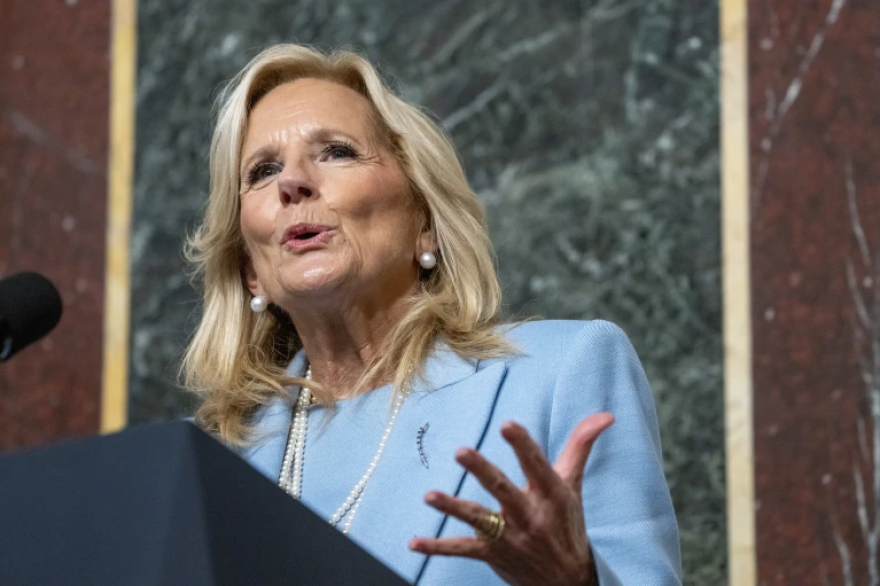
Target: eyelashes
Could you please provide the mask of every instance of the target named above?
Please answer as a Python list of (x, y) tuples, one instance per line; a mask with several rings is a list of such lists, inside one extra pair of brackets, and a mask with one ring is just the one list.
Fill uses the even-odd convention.
[(340, 142), (334, 142), (325, 146), (320, 150), (323, 156), (336, 158), (352, 158), (356, 159), (360, 157), (353, 145), (348, 142), (342, 141)]
[[(355, 148), (351, 143), (344, 141), (335, 141), (322, 146), (318, 151), (317, 155), (318, 161), (359, 160), (361, 157)], [(259, 161), (253, 164), (247, 171), (242, 179), (242, 183), (245, 188), (249, 188), (277, 174), (283, 169), (283, 165), (278, 161), (273, 161)]]
[(280, 171), (281, 165), (275, 162), (259, 162), (252, 166), (245, 176), (244, 181), (245, 186), (249, 187), (271, 176)]

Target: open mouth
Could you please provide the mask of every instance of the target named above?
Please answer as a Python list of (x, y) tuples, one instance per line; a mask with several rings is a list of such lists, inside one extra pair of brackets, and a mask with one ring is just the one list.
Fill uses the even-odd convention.
[(312, 224), (300, 223), (288, 227), (284, 232), (281, 240), (281, 244), (290, 248), (297, 249), (301, 249), (306, 246), (317, 245), (327, 240), (333, 229), (331, 226)]

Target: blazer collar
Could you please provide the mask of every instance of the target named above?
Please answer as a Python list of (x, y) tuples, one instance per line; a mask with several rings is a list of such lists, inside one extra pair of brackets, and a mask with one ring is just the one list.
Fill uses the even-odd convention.
[[(425, 376), (414, 384), (413, 391), (401, 408), (381, 458), (364, 493), (349, 536), (360, 545), (412, 583), (420, 574), (428, 557), (408, 550), (407, 544), (413, 536), (439, 537), (446, 517), (424, 503), (424, 495), (432, 489), (455, 495), (459, 493), (465, 474), (453, 457), (459, 447), (479, 449), (485, 436), (500, 386), (506, 373), (506, 366), (501, 360), (484, 365), (464, 359), (440, 344), (425, 364)], [(254, 421), (257, 442), (246, 451), (246, 458), (264, 475), (277, 483), (291, 419), (291, 405), (300, 390), (292, 387), (290, 400), (274, 399)], [(305, 355), (300, 351), (288, 367), (288, 374), (303, 374), (306, 363)], [(421, 454), (417, 445), (419, 429), (424, 429)], [(421, 461), (422, 453), (427, 458), (428, 468)]]

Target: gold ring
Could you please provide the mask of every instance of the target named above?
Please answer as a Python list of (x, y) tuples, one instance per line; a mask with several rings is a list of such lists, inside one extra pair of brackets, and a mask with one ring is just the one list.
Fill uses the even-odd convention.
[(505, 529), (505, 521), (501, 513), (487, 510), (482, 516), (474, 525), (477, 537), (492, 544), (500, 539)]

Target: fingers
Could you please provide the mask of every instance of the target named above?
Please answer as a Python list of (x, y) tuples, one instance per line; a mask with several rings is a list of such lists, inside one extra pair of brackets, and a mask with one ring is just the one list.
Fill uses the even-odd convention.
[(547, 460), (540, 448), (529, 435), (526, 429), (517, 423), (509, 421), (502, 425), (501, 432), (505, 440), (513, 447), (522, 469), (530, 485), (544, 494), (550, 494), (556, 489), (559, 482), (559, 477)]
[(597, 413), (581, 421), (572, 433), (562, 453), (554, 466), (555, 471), (564, 481), (575, 489), (578, 494), (581, 490), (585, 466), (594, 442), (602, 432), (614, 423), (614, 417), (609, 413)]
[(436, 491), (431, 491), (426, 494), (425, 499), (426, 503), (441, 512), (454, 517), (472, 526), (477, 526), (486, 512), (486, 508), (476, 502), (465, 500)]
[(507, 518), (520, 525), (525, 525), (528, 508), (528, 501), (524, 494), (509, 480), (505, 474), (493, 464), (487, 460), (476, 450), (461, 447), (456, 454), (456, 460), (468, 471), (473, 474), (484, 488), (496, 498), (504, 511)]
[(416, 538), (410, 541), (409, 545), (409, 549), (428, 555), (455, 556), (484, 560), (489, 556), (489, 547), (487, 543), (481, 539), (468, 537), (459, 537), (457, 538), (444, 538), (438, 539), (420, 538)]
[[(484, 559), (488, 552), (487, 542), (477, 538), (449, 538), (439, 539), (415, 538), (409, 543), (410, 549), (430, 555), (463, 556), (478, 559)], [(461, 499), (436, 491), (430, 491), (425, 498), (425, 502), (439, 511), (456, 518), (472, 526), (478, 526), (486, 512), (486, 508), (477, 503)]]

